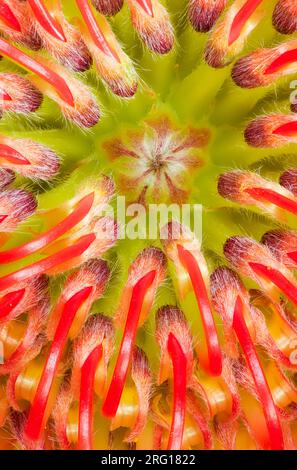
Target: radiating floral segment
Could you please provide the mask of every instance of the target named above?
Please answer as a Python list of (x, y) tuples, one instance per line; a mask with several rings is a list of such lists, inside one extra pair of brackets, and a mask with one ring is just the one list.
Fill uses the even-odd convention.
[(118, 159), (119, 184), (123, 190), (142, 203), (152, 200), (156, 202), (164, 200), (179, 203), (186, 202), (191, 184), (190, 172), (203, 165), (199, 152), (207, 145), (210, 139), (210, 134), (208, 130), (195, 128), (177, 129), (165, 115), (154, 121), (147, 121), (142, 131), (128, 131), (126, 135), (120, 136), (105, 142), (104, 147), (110, 159)]
[[(296, 76), (297, 66), (297, 3), (293, 0), (0, 0), (0, 359), (0, 449), (66, 450), (127, 449), (182, 450), (297, 449), (297, 279), (297, 172), (296, 155), (297, 133)], [(154, 238), (121, 236), (120, 204), (124, 196), (129, 224), (145, 229), (152, 205), (156, 214)], [(183, 204), (202, 207), (202, 240), (182, 214)], [(157, 219), (160, 208), (168, 212), (166, 221)], [(133, 217), (141, 208), (143, 219)]]

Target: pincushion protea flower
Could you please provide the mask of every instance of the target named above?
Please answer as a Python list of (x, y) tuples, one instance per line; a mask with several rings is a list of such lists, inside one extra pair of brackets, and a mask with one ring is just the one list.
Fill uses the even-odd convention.
[[(19, 0), (0, 0), (0, 127), (0, 337), (3, 357), (0, 366), (0, 449), (233, 449), (297, 449), (297, 319), (297, 282), (294, 273), (297, 261), (297, 169), (295, 148), (297, 141), (296, 103), (289, 103), (297, 61), (296, 0)], [(121, 238), (118, 217), (106, 213), (118, 194), (129, 202), (179, 204), (186, 203), (203, 205), (203, 242), (188, 226), (171, 219), (160, 231), (158, 240)]]

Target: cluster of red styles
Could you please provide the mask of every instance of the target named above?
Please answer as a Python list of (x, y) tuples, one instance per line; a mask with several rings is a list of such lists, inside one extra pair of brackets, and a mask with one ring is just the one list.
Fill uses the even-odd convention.
[[(198, 241), (189, 229), (172, 221), (163, 228), (162, 247), (148, 246), (132, 260), (122, 288), (119, 305), (113, 317), (95, 313), (93, 303), (104, 296), (114, 269), (101, 257), (117, 243), (118, 223), (113, 218), (100, 215), (115, 192), (113, 181), (105, 175), (93, 180), (56, 208), (38, 214), (46, 221), (51, 220), (47, 229), (23, 244), (10, 246), (9, 241), (19, 224), (38, 212), (37, 198), (27, 189), (16, 189), (12, 185), (16, 174), (35, 180), (49, 181), (59, 173), (60, 159), (52, 150), (37, 142), (0, 135), (0, 264), (10, 268), (0, 279), (0, 335), (4, 358), (0, 366), (0, 447), (27, 449), (98, 449), (117, 448), (156, 449), (229, 449), (252, 447), (263, 449), (291, 449), (297, 446), (297, 391), (293, 382), (297, 367), (297, 284), (294, 274), (297, 264), (297, 231), (279, 228), (265, 234), (260, 242), (241, 236), (230, 237), (224, 245), (225, 264), (210, 272)], [(61, 1), (25, 0), (0, 0), (0, 54), (26, 70), (29, 75), (0, 72), (1, 113), (20, 113), (28, 116), (39, 108), (45, 96), (56, 102), (65, 118), (84, 128), (95, 126), (100, 118), (100, 107), (96, 97), (76, 72), (85, 72), (94, 63), (98, 74), (108, 88), (121, 98), (131, 98), (137, 91), (139, 80), (132, 61), (122, 49), (106, 17), (117, 14), (123, 6), (124, 0), (75, 0), (80, 17), (74, 25), (64, 17)], [(238, 40), (244, 36), (261, 0), (236, 0), (229, 9), (227, 0), (189, 0), (188, 17), (195, 31), (210, 33), (205, 50), (205, 60), (211, 67), (223, 67), (237, 54)], [(280, 175), (279, 182), (270, 181), (251, 171), (232, 170), (219, 176), (218, 191), (221, 196), (244, 206), (251, 205), (281, 221), (285, 212), (291, 217), (297, 216), (297, 169), (291, 168)], [(241, 88), (254, 88), (268, 85), (291, 73), (297, 58), (297, 38), (270, 49), (259, 49), (237, 60), (232, 67), (232, 79)], [(133, 27), (145, 46), (155, 54), (168, 54), (174, 46), (174, 32), (168, 12), (159, 0), (127, 0)], [(297, 140), (297, 106), (292, 104), (292, 113), (261, 116), (246, 124), (245, 141), (253, 147), (278, 147)], [(278, 0), (273, 15), (273, 25), (283, 34), (297, 33), (297, 1)], [(166, 284), (168, 272), (173, 275), (180, 304), (155, 307), (159, 292)], [(148, 356), (137, 344), (146, 321), (150, 321), (155, 332)], [(52, 278), (63, 273), (56, 293), (50, 289)], [(246, 288), (240, 277), (253, 281), (253, 289)], [(190, 304), (193, 313), (189, 322), (186, 306)]]

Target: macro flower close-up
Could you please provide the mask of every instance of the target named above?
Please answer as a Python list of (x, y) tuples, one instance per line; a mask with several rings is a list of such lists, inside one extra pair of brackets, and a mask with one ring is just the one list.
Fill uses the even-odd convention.
[(0, 0), (0, 450), (106, 450), (110, 451), (297, 450), (297, 0)]

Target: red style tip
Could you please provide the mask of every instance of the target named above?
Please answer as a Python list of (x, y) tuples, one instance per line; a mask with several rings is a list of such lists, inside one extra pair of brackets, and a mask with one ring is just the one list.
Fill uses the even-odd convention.
[[(34, 311), (39, 309), (41, 302), (45, 304), (48, 298), (48, 284), (46, 276), (38, 276), (29, 281), (31, 283), (22, 283), (9, 292), (6, 291), (0, 300), (0, 321), (1, 327), (22, 314), (27, 312), (32, 314), (34, 317)], [(1, 374), (1, 366), (0, 368), (0, 376)]]
[[(67, 279), (58, 301), (48, 321), (46, 333), (49, 339), (53, 338), (56, 329), (60, 319), (61, 311), (66, 303), (74, 294), (82, 289), (82, 286), (91, 286), (93, 290), (88, 302), (80, 312), (78, 317), (69, 334), (70, 339), (75, 338), (80, 332), (88, 316), (93, 302), (101, 297), (105, 289), (110, 276), (110, 271), (107, 262), (100, 259), (90, 259), (84, 263), (75, 271), (70, 274)], [(90, 333), (85, 346), (90, 348), (87, 353), (82, 350), (86, 348), (81, 348), (79, 369), (83, 362), (98, 343), (92, 345)], [(89, 322), (84, 328), (84, 334), (87, 335), (92, 325), (94, 335), (97, 334), (97, 341), (99, 329), (94, 317), (94, 322)], [(101, 333), (107, 329), (102, 327)], [(75, 364), (72, 371), (73, 376), (75, 372), (74, 370)]]
[(5, 1), (1, 0), (2, 16), (0, 14), (0, 22), (1, 36), (3, 35), (8, 38), (11, 42), (20, 44), (34, 51), (41, 49), (41, 41), (36, 29), (36, 22), (32, 21), (32, 15), (27, 1), (19, 0), (7, 0)]
[(122, 293), (120, 302), (116, 313), (115, 322), (119, 327), (123, 328), (127, 320), (127, 317), (130, 306), (131, 295), (136, 283), (148, 273), (152, 271), (157, 272), (151, 288), (148, 289), (142, 309), (139, 324), (141, 326), (147, 318), (149, 314), (158, 288), (165, 278), (166, 270), (166, 258), (163, 252), (157, 248), (153, 247), (147, 247), (139, 253), (139, 254), (129, 267), (128, 274), (128, 278)]
[(63, 12), (63, 2), (47, 2), (48, 8), (44, 6), (44, 1), (33, 0), (29, 2), (31, 6), (30, 10), (33, 10), (36, 20), (34, 25), (37, 33), (40, 37), (43, 48), (61, 64), (67, 68), (69, 68), (76, 72), (83, 72), (89, 69), (92, 63), (92, 59), (91, 54), (81, 36), (78, 27), (68, 22)]
[(193, 340), (190, 328), (185, 316), (181, 310), (174, 306), (167, 306), (160, 307), (156, 315), (156, 338), (161, 350), (161, 359), (158, 377), (158, 384), (161, 384), (167, 381), (171, 376), (171, 370), (168, 366), (168, 340), (170, 334), (172, 333), (182, 348), (187, 364), (187, 379), (190, 380), (192, 376), (194, 368)]
[(206, 45), (204, 56), (206, 61), (211, 67), (220, 68), (230, 64), (235, 57), (241, 53), (248, 37), (259, 23), (263, 15), (261, 11), (256, 11), (262, 0), (235, 0), (229, 7), (221, 20), (217, 22), (210, 35)]
[(286, 190), (280, 185), (274, 182), (265, 179), (256, 173), (246, 171), (237, 170), (220, 175), (218, 182), (218, 191), (221, 196), (234, 202), (245, 205), (254, 205), (258, 207), (263, 211), (270, 213), (275, 217), (281, 218), (282, 214), (277, 214), (275, 206), (295, 214), (297, 213), (297, 202), (293, 194)]
[(110, 385), (102, 408), (102, 411), (104, 415), (111, 418), (116, 415), (124, 387), (133, 351), (136, 333), (145, 296), (149, 288), (152, 284), (156, 276), (156, 271), (150, 271), (137, 282), (133, 288), (127, 319), (118, 356), (117, 360)]
[(210, 281), (210, 288), (212, 297), (212, 301), (216, 310), (221, 316), (225, 325), (229, 328), (232, 323), (232, 318), (234, 306), (237, 298), (239, 294), (245, 295), (249, 302), (249, 297), (237, 273), (229, 268), (224, 266), (220, 266), (211, 274)]
[(171, 426), (169, 436), (169, 440), (167, 450), (179, 450), (182, 448), (183, 436), (185, 424), (186, 404), (187, 374), (187, 359), (180, 344), (174, 335), (170, 332), (168, 339), (167, 348), (172, 361), (173, 369), (173, 413)]
[(56, 39), (61, 41), (66, 42), (66, 38), (64, 34), (63, 30), (61, 26), (53, 17), (47, 9), (42, 0), (28, 0), (28, 4), (29, 3), (35, 17), (39, 24), (50, 34)]

